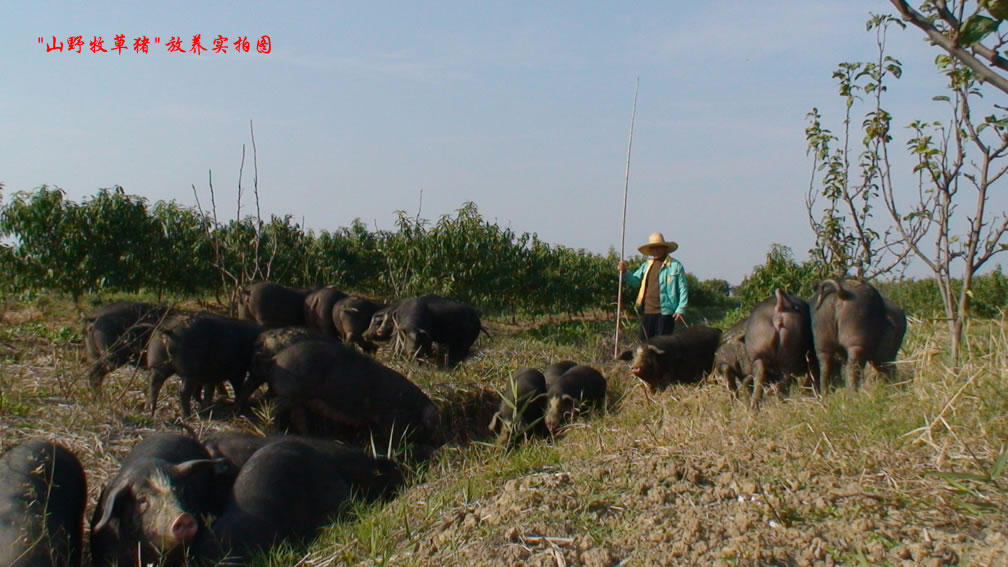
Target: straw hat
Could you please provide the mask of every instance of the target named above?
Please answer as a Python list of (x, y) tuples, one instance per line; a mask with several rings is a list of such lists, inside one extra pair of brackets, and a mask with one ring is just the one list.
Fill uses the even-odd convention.
[(672, 253), (678, 248), (678, 244), (676, 242), (666, 241), (661, 232), (655, 232), (650, 235), (648, 239), (648, 243), (639, 247), (638, 249), (642, 254), (656, 256), (656, 248), (664, 248), (667, 253)]

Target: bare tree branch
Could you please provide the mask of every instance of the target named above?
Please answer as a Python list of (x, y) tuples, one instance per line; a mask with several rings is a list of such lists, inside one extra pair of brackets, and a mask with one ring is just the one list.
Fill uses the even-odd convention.
[(245, 158), (245, 143), (242, 146), (242, 153), (239, 171), (237, 190), (237, 202), (236, 219), (241, 220), (241, 206), (243, 194), (243, 190), (241, 182)]
[[(913, 8), (904, 0), (889, 0), (899, 12), (903, 19), (923, 31), (934, 43), (965, 64), (981, 81), (989, 83), (1008, 95), (1008, 79), (1000, 75), (968, 51), (958, 46), (955, 38), (949, 37), (936, 28), (928, 18)], [(975, 44), (972, 49), (984, 56), (997, 68), (1008, 70), (1008, 62), (990, 50), (979, 44)], [(954, 28), (958, 31), (958, 21)]]
[[(967, 21), (964, 19), (965, 3), (960, 3), (958, 7), (959, 11), (958, 15), (953, 14), (948, 8), (946, 0), (935, 0), (934, 4), (936, 11), (943, 21), (954, 30), (959, 30), (963, 22)], [(1000, 56), (997, 52), (997, 48), (992, 49), (985, 46), (979, 42), (969, 47), (972, 51), (988, 60), (993, 66), (1003, 70), (1008, 71), (1008, 61)], [(980, 7), (979, 2), (974, 13), (978, 13)], [(1005, 42), (999, 39), (998, 46)]]

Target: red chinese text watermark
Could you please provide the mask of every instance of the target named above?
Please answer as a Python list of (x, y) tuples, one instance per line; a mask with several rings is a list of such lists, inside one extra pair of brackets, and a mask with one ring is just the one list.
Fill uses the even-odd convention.
[[(161, 39), (158, 35), (152, 39), (146, 36), (134, 37), (131, 45), (125, 34), (115, 34), (113, 40), (115, 45), (106, 49), (103, 36), (94, 36), (88, 41), (81, 35), (67, 37), (64, 41), (53, 36), (51, 42), (39, 35), (38, 44), (44, 45), (47, 53), (52, 52), (82, 53), (87, 50), (93, 53), (113, 53), (121, 55), (123, 51), (129, 52), (132, 44), (132, 52), (139, 54), (148, 54), (153, 46), (163, 44)], [(187, 45), (180, 36), (171, 36), (164, 44), (168, 53), (200, 55), (207, 53), (228, 53), (229, 48), (234, 53), (249, 53), (252, 45), (248, 36), (237, 36), (233, 39), (222, 35), (216, 36), (212, 41), (213, 47), (209, 48), (203, 45), (202, 34), (194, 34)], [(255, 52), (262, 54), (268, 54), (272, 52), (271, 37), (263, 34), (255, 42)]]

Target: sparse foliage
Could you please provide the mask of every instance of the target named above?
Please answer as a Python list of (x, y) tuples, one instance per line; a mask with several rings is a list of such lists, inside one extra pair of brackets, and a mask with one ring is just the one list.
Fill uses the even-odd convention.
[[(885, 36), (888, 25), (903, 25), (890, 16), (872, 16), (868, 27), (875, 30), (879, 56), (876, 61), (859, 63), (843, 62), (832, 75), (839, 85), (839, 94), (844, 102), (843, 132), (836, 134), (822, 126), (820, 111), (816, 107), (807, 115), (810, 124), (806, 130), (808, 153), (814, 157), (812, 174), (806, 199), (806, 206), (816, 242), (809, 255), (831, 276), (838, 277), (849, 275), (864, 279), (870, 279), (889, 272), (895, 267), (905, 263), (909, 251), (904, 248), (894, 248), (891, 228), (879, 229), (874, 222), (873, 209), (887, 180), (888, 170), (884, 145), (891, 141), (890, 128), (891, 114), (882, 107), (882, 95), (887, 89), (884, 81), (889, 77), (897, 79), (902, 75), (901, 62), (885, 54)], [(866, 99), (869, 107), (862, 118), (859, 131), (851, 132), (858, 105)], [(826, 206), (821, 210), (816, 210), (819, 198), (825, 199)]]
[(1001, 51), (1008, 41), (1008, 30), (998, 29), (1008, 15), (1008, 3), (1004, 0), (927, 0), (921, 4), (919, 10), (914, 8), (905, 0), (890, 0), (904, 20), (923, 31), (931, 42), (947, 52), (947, 57), (955, 58), (979, 81), (988, 83), (1008, 94), (1008, 60), (1002, 56)]
[[(902, 73), (899, 61), (885, 54), (885, 36), (890, 25), (902, 23), (890, 16), (872, 16), (866, 27), (875, 32), (879, 58), (873, 63), (843, 63), (835, 74), (846, 106), (843, 136), (838, 138), (822, 127), (817, 109), (809, 114), (812, 123), (806, 132), (816, 171), (822, 173), (822, 190), (815, 189), (815, 171), (807, 202), (810, 219), (818, 240), (812, 256), (834, 277), (847, 274), (869, 279), (916, 258), (933, 272), (952, 336), (951, 357), (958, 358), (964, 320), (970, 313), (974, 277), (997, 254), (1008, 248), (1003, 241), (1008, 222), (1005, 212), (988, 210), (992, 190), (1008, 169), (1008, 117), (1001, 106), (984, 104), (980, 73), (961, 58), (940, 54), (936, 59), (937, 69), (947, 80), (947, 90), (933, 99), (947, 108), (949, 118), (939, 121), (913, 120), (907, 151), (916, 163), (910, 173), (916, 178), (916, 190), (911, 193), (911, 187), (891, 165), (889, 148), (893, 138), (889, 127), (893, 118), (882, 106), (887, 80), (898, 79)], [(960, 25), (948, 35), (956, 42), (975, 47), (998, 28), (981, 23), (991, 19), (976, 12), (965, 15), (963, 3), (928, 2), (924, 6), (946, 24), (948, 7), (957, 8)], [(862, 122), (863, 148), (859, 156), (860, 180), (852, 183), (848, 155), (852, 107), (865, 96), (871, 102)], [(880, 198), (889, 214), (888, 225), (873, 224), (871, 211)], [(819, 217), (814, 209), (817, 194), (827, 198), (829, 204)], [(973, 212), (964, 218), (955, 213), (970, 202), (969, 189), (973, 189)], [(840, 140), (843, 149), (831, 147)], [(997, 34), (997, 47), (1004, 43)]]

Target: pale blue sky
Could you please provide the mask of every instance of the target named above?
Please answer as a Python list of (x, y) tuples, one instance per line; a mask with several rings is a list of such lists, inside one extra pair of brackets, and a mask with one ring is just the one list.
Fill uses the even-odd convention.
[[(191, 204), (194, 182), (207, 202), (207, 171), (212, 169), (221, 216), (233, 215), (241, 146), (249, 141), (248, 121), (255, 123), (262, 211), (294, 215), (312, 229), (334, 229), (358, 218), (391, 229), (396, 208), (415, 212), (423, 189), (423, 216), (434, 219), (471, 199), (488, 218), (552, 242), (602, 252), (619, 243), (626, 148), (635, 77), (641, 78), (631, 171), (627, 239), (628, 254), (656, 230), (681, 243), (677, 257), (701, 279), (717, 277), (736, 282), (762, 260), (772, 241), (790, 245), (801, 258), (812, 242), (803, 204), (811, 167), (804, 138), (805, 114), (815, 105), (835, 119), (842, 106), (831, 75), (839, 61), (873, 58), (873, 35), (864, 30), (869, 11), (890, 12), (886, 0), (774, 0), (763, 2), (296, 2), (287, 3), (163, 2), (20, 3), (6, 6), (0, 24), (0, 179), (10, 192), (53, 183), (77, 200), (118, 183), (130, 193)], [(940, 113), (931, 98), (942, 86), (931, 64), (936, 54), (915, 30), (895, 31), (890, 38), (891, 54), (903, 60), (905, 77), (892, 86), (890, 107), (897, 125)], [(102, 35), (108, 48), (116, 35), (162, 37), (149, 55), (47, 53), (37, 38)], [(180, 35), (186, 45), (197, 32), (209, 48), (213, 37), (247, 35), (254, 42), (250, 53), (168, 54), (163, 41)], [(254, 40), (264, 33), (272, 38), (272, 54), (256, 54)]]

